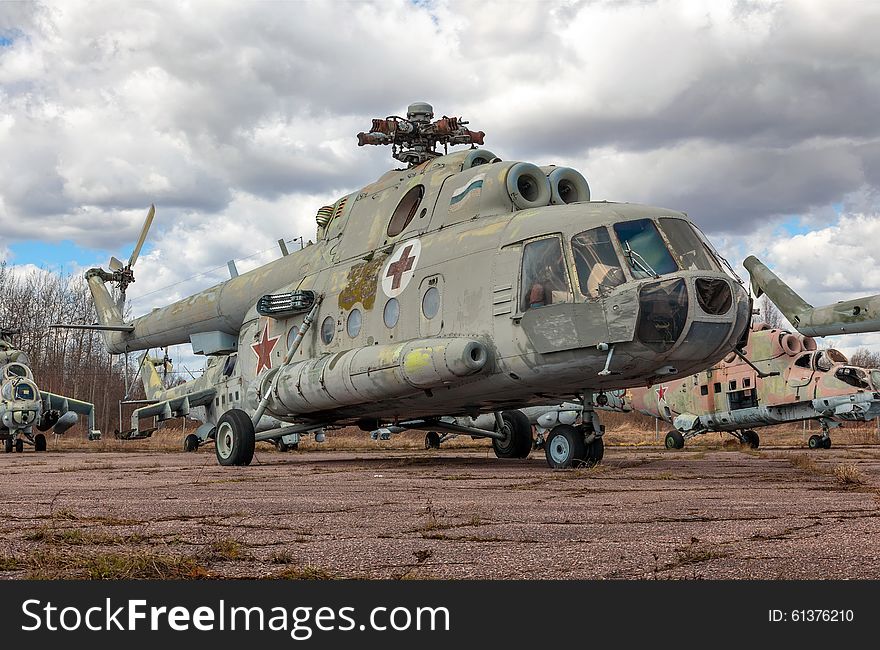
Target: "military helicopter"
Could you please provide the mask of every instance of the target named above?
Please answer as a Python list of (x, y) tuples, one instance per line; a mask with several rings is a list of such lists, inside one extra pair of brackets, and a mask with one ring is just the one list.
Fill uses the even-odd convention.
[(765, 293), (799, 332), (807, 336), (824, 336), (851, 333), (860, 333), (880, 331), (880, 294), (836, 303), (820, 307), (814, 307), (805, 301), (775, 274), (753, 255), (744, 260), (744, 265), (750, 274), (752, 288), (756, 299)]
[(635, 388), (630, 391), (631, 408), (673, 424), (674, 428), (665, 437), (666, 448), (681, 449), (687, 439), (709, 432), (728, 432), (744, 444), (756, 449), (761, 441), (754, 428), (817, 419), (823, 432), (809, 437), (808, 446), (812, 449), (831, 448), (829, 430), (844, 421), (867, 421), (880, 416), (880, 370), (850, 366), (845, 355), (832, 348), (820, 350), (812, 337), (795, 334), (760, 323), (755, 325), (744, 353), (732, 351), (719, 363), (704, 371), (686, 378), (661, 382), (649, 388)]
[[(355, 424), (368, 433), (388, 423), (398, 428), (458, 433), (491, 438), (497, 457), (526, 457), (532, 446), (531, 428), (515, 409), (576, 398), (589, 415), (581, 427), (559, 424), (549, 434), (551, 467), (567, 467), (602, 457), (602, 429), (593, 407), (594, 393), (687, 375), (718, 360), (746, 338), (751, 306), (742, 282), (682, 212), (644, 205), (590, 201), (590, 185), (573, 168), (504, 161), (482, 147), (485, 133), (470, 131), (462, 118), (435, 119), (431, 105), (411, 104), (406, 115), (374, 120), (370, 132), (358, 134), (358, 145), (391, 144), (393, 157), (406, 165), (318, 210), (316, 243), (126, 323), (106, 284), (123, 294), (134, 278), (131, 264), (108, 271), (95, 267), (86, 273), (108, 351), (118, 353), (187, 343), (210, 359), (205, 377), (153, 395), (157, 402), (132, 414), (134, 432), (141, 416), (177, 417), (198, 403), (205, 407), (206, 422), (195, 432), (199, 445), (213, 440), (220, 465), (248, 465), (252, 460), (255, 442), (324, 431), (327, 427)], [(475, 417), (492, 414), (493, 431), (456, 423), (442, 416)], [(471, 145), (470, 149), (449, 153), (449, 145)]]
[(4, 440), (4, 452), (22, 452), (26, 443), (39, 453), (47, 450), (46, 432), (50, 430), (55, 434), (62, 434), (78, 422), (78, 414), (87, 415), (90, 440), (99, 439), (101, 434), (95, 427), (94, 405), (40, 390), (35, 383), (27, 353), (17, 349), (6, 339), (16, 333), (5, 329), (0, 334), (0, 439)]

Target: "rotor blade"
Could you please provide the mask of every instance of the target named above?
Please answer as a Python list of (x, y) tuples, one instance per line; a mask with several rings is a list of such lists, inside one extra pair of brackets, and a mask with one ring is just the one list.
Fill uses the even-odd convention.
[(115, 271), (122, 270), (124, 267), (123, 263), (115, 257), (111, 257), (109, 263), (109, 267), (111, 271)]
[(128, 268), (132, 267), (136, 261), (143, 245), (146, 239), (147, 235), (155, 214), (155, 206), (151, 204), (151, 205), (146, 218), (139, 238), (128, 263)]

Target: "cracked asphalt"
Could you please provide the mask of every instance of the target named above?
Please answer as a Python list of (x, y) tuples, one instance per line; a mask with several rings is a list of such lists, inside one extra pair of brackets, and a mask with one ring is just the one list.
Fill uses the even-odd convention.
[(487, 447), (416, 450), (307, 451), (283, 454), (260, 447), (251, 467), (219, 468), (210, 447), (191, 454), (155, 451), (0, 454), (3, 485), (0, 527), (4, 541), (0, 577), (82, 577), (79, 568), (93, 558), (144, 555), (187, 562), (203, 577), (284, 577), (512, 579), (516, 578), (799, 579), (880, 578), (880, 445), (859, 445), (812, 452), (801, 448), (768, 448), (756, 452), (720, 446), (668, 451), (655, 447), (607, 447), (604, 464), (594, 469), (550, 471), (540, 451), (523, 461), (500, 461)]

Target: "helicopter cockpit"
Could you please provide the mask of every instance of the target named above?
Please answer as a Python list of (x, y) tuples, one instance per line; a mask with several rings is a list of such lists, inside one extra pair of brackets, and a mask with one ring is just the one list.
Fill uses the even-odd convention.
[(4, 366), (2, 374), (2, 384), (0, 384), (0, 398), (4, 403), (4, 407), (0, 416), (0, 422), (4, 428), (11, 430), (27, 427), (35, 421), (38, 415), (40, 394), (35, 384), (30, 377), (30, 370), (26, 367), (15, 363)]

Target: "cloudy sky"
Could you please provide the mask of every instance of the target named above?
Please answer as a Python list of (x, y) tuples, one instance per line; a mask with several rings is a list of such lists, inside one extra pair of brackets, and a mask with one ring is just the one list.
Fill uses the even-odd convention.
[[(157, 203), (156, 221), (129, 294), (135, 315), (223, 280), (229, 258), (243, 271), (278, 255), (276, 239), (313, 238), (315, 209), (374, 180), (394, 162), (385, 148), (357, 148), (355, 134), (368, 128), (371, 118), (401, 113), (415, 99), (432, 102), (438, 115), (462, 115), (486, 134), (486, 146), (502, 158), (574, 166), (589, 179), (594, 198), (651, 203), (687, 211), (738, 269), (748, 253), (763, 259), (814, 305), (880, 291), (880, 47), (880, 2), (506, 2), (441, 0), (358, 2), (182, 2), (130, 3), (69, 1), (0, 5), (0, 260), (73, 272), (129, 254), (150, 202)], [(832, 341), (843, 350), (880, 342), (874, 335)]]

